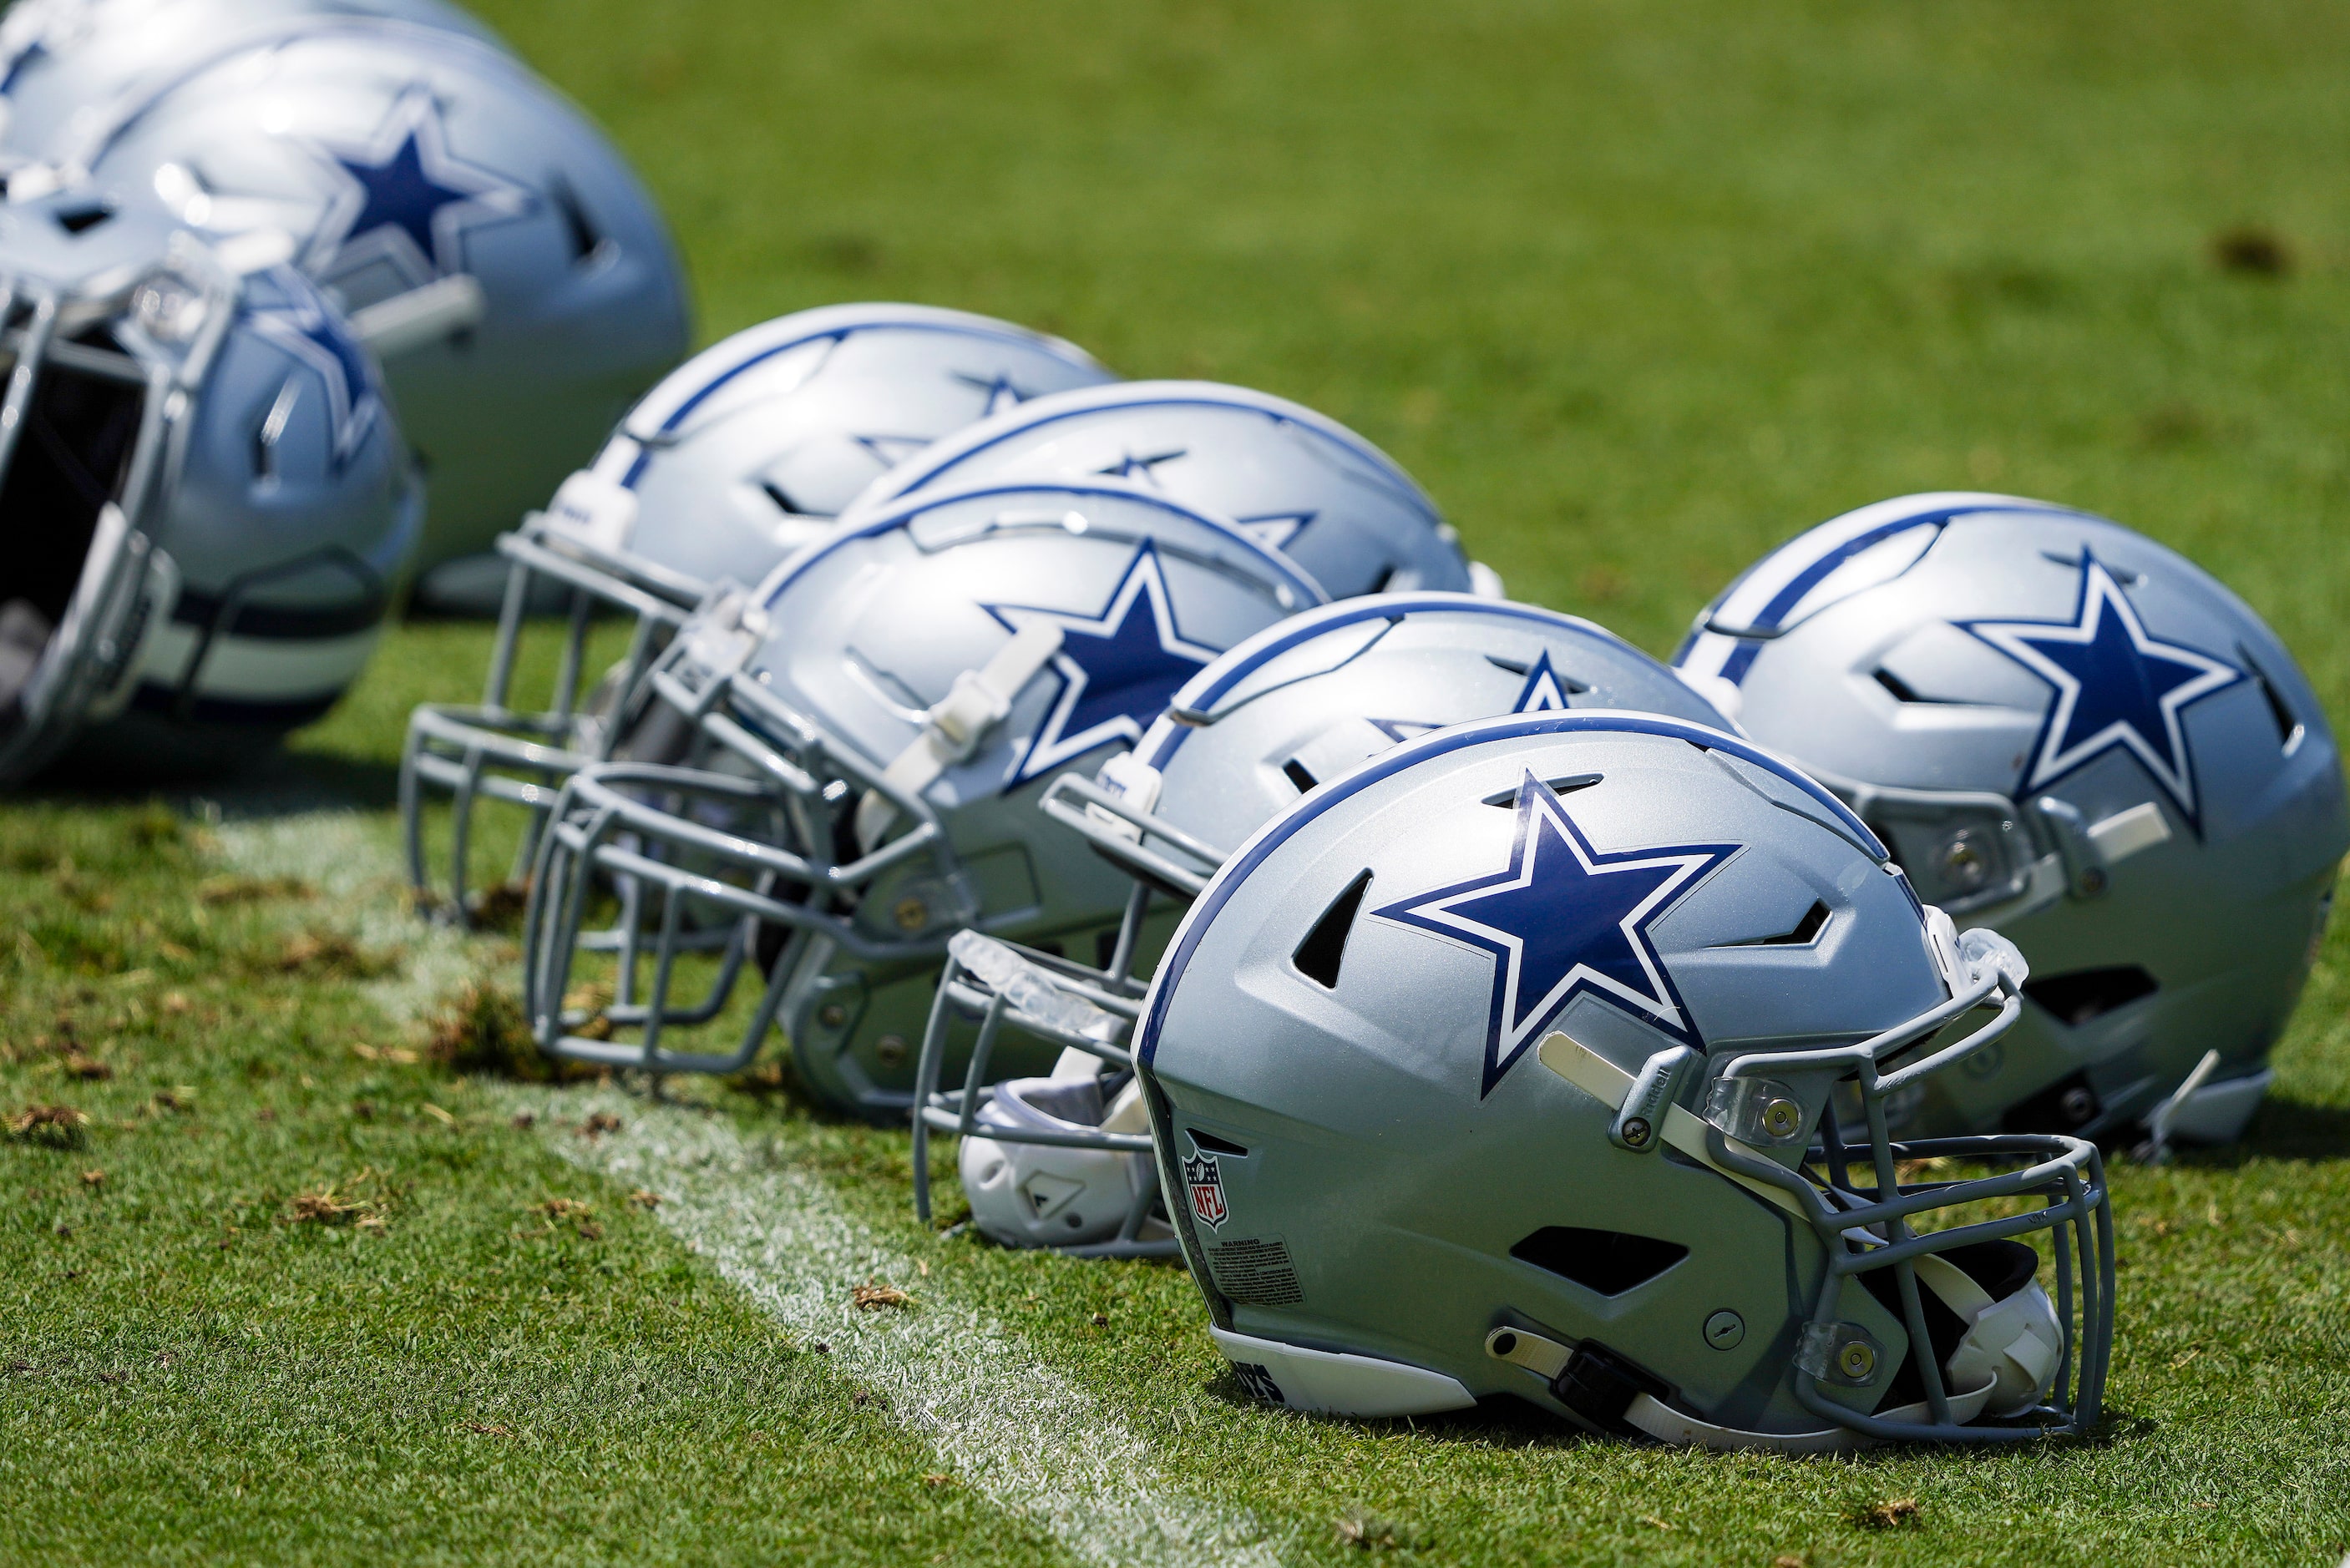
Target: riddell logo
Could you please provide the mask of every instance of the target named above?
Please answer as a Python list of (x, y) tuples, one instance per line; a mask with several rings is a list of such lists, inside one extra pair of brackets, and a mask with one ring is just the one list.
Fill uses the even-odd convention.
[(1183, 1158), (1184, 1176), (1195, 1218), (1211, 1228), (1220, 1228), (1228, 1217), (1224, 1193), (1222, 1186), (1218, 1160), (1214, 1155), (1196, 1155)]

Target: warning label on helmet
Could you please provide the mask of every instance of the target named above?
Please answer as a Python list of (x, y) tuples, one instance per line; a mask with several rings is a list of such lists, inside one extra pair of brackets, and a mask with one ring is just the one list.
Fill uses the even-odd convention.
[(1231, 1301), (1263, 1305), (1287, 1305), (1301, 1303), (1305, 1297), (1284, 1241), (1278, 1236), (1236, 1240), (1210, 1246), (1207, 1250), (1210, 1267), (1219, 1291)]

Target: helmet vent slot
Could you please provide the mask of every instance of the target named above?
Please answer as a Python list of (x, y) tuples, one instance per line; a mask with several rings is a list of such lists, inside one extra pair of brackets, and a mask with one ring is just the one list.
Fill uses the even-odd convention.
[(782, 488), (772, 481), (763, 481), (760, 487), (768, 499), (780, 510), (787, 514), (802, 516), (811, 515), (802, 507)]
[(1249, 1152), (1248, 1148), (1195, 1127), (1186, 1127), (1186, 1133), (1198, 1152), (1241, 1158), (1246, 1158)]
[(1815, 899), (1799, 921), (1789, 931), (1719, 945), (1730, 947), (1769, 946), (1776, 945), (1795, 946), (1809, 945), (1820, 936), (1830, 918), (1830, 910), (1825, 901)]
[(1346, 941), (1371, 880), (1371, 873), (1367, 869), (1357, 876), (1328, 907), (1293, 953), (1293, 964), (1305, 976), (1327, 989), (1334, 989), (1338, 981)]
[(1297, 759), (1293, 757), (1283, 764), (1282, 772), (1302, 794), (1311, 791), (1319, 782), (1309, 770)]
[(2244, 661), (2253, 676), (2276, 726), (2282, 749), (2291, 751), (2304, 730), (2266, 673), (2247, 653)]
[(1623, 1294), (1661, 1275), (1689, 1255), (1689, 1249), (1680, 1243), (1628, 1233), (1574, 1227), (1551, 1226), (1534, 1231), (1511, 1248), (1511, 1256), (1607, 1297)]
[(101, 202), (57, 210), (54, 214), (56, 223), (69, 234), (78, 235), (103, 224), (115, 215), (113, 207)]
[(596, 259), (608, 242), (598, 231), (568, 182), (559, 179), (552, 182), (549, 194), (561, 218), (575, 265), (583, 265)]
[(2078, 971), (2027, 981), (2023, 988), (2026, 996), (2068, 1026), (2080, 1027), (2105, 1014), (2157, 992), (2159, 984), (2144, 968), (2132, 966)]
[[(1596, 785), (1604, 781), (1605, 774), (1596, 773), (1542, 781), (1554, 794), (1561, 796)], [(1485, 796), (1482, 803), (1486, 805), (1514, 810), (1519, 792), (1513, 788)]]

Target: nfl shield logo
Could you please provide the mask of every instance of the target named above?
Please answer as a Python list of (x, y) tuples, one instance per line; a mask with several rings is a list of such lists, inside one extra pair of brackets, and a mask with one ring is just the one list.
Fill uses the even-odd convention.
[(1184, 1176), (1195, 1218), (1212, 1228), (1220, 1228), (1228, 1217), (1217, 1157), (1211, 1155), (1200, 1155), (1183, 1158)]

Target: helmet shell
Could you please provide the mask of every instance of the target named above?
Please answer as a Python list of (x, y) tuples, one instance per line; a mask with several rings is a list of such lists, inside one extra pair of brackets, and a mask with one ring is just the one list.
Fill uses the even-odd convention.
[(0, 155), (36, 161), (54, 154), (58, 143), (100, 122), (117, 99), (208, 51), (259, 39), (308, 18), (350, 16), (393, 18), (496, 43), (494, 34), (463, 9), (440, 0), (17, 0), (0, 20)]
[[(1822, 1265), (1812, 1233), (1695, 1162), (1610, 1145), (1610, 1109), (1541, 1060), (1536, 1041), (1555, 1028), (1627, 1074), (1672, 1045), (1692, 1046), (1712, 1065), (1742, 1052), (1848, 1043), (1913, 1019), (1947, 997), (1918, 907), (1865, 826), (1788, 764), (1726, 733), (1659, 716), (1588, 711), (1517, 715), (1461, 725), (1399, 745), (1310, 795), (1242, 846), (1185, 918), (1151, 987), (1137, 1044), (1170, 1206), (1218, 1329), (1441, 1373), (1473, 1397), (1509, 1392), (1567, 1414), (1539, 1381), (1485, 1352), (1489, 1332), (1516, 1323), (1572, 1345), (1593, 1340), (1671, 1383), (1678, 1398), (1729, 1427), (1781, 1432), (1818, 1427), (1781, 1379)], [(1626, 917), (1638, 938), (1595, 924), (1580, 950), (1555, 950), (1536, 934), (1574, 926), (1574, 889), (1526, 934), (1525, 963), (1445, 922), (1435, 899), (1527, 875), (1567, 851), (1563, 816), (1588, 857), (1662, 894)], [(1635, 979), (1638, 1004), (1595, 978), (1551, 988), (1552, 965), (1627, 943), (1646, 949), (1659, 973)], [(1898, 1356), (1908, 1338), (1866, 1291), (1847, 1285), (1837, 1311)], [(1618, 914), (1627, 899), (1600, 873), (1566, 878)], [(1703, 1336), (1709, 1317), (1736, 1313), (1743, 1336), (1722, 1347)], [(1511, 923), (1506, 902), (1452, 905), (1459, 916)]]
[[(36, 369), (27, 441), (17, 443), (0, 479), (0, 502), (44, 517), (60, 549), (26, 554), (0, 592), (55, 629), (41, 655), (52, 672), (26, 690), (27, 699), (77, 686), (64, 666), (112, 658), (75, 628), (89, 626), (108, 581), (135, 556), (159, 588), (113, 639), (132, 666), (128, 686), (107, 680), (48, 711), (16, 707), (5, 770), (20, 777), (95, 722), (85, 744), (122, 753), (146, 772), (244, 760), (255, 736), (270, 737), (323, 714), (361, 670), (419, 539), (421, 496), (371, 361), (331, 303), (299, 272), (281, 265), (242, 273), (146, 202), (103, 202), (79, 191), (11, 204), (0, 213), (0, 272), (20, 303), (48, 301), (75, 348), (120, 362), (128, 378), (98, 378), (47, 348)], [(107, 496), (43, 479), (61, 452)]]
[[(1984, 493), (1904, 496), (1834, 519), (1765, 556), (1704, 611), (1676, 664), (1735, 686), (1741, 723), (1863, 805), (1928, 898), (2002, 930), (2023, 950), (2033, 971), (2024, 1021), (1967, 1074), (1941, 1075), (1917, 1106), (1911, 1130), (2116, 1130), (2144, 1116), (2212, 1050), (2222, 1085), (2255, 1077), (2299, 996), (2350, 831), (2338, 752), (2320, 704), (2287, 649), (2243, 601), (2188, 559), (2117, 523), (2047, 503)], [(2259, 1096), (2236, 1094), (2213, 1136), (2233, 1137)]]
[(857, 504), (862, 510), (936, 484), (1117, 477), (1140, 483), (1186, 503), (1233, 518), (1264, 543), (1292, 556), (1336, 598), (1387, 590), (1466, 590), (1472, 578), (1456, 535), (1421, 490), (1393, 461), (1356, 433), (1307, 408), (1262, 392), (1209, 382), (1139, 381), (1067, 393), (1013, 408), (935, 446), (878, 482)]
[(1022, 400), (1116, 379), (1083, 350), (1065, 341), (986, 317), (929, 306), (879, 303), (835, 306), (797, 312), (733, 334), (671, 373), (630, 410), (593, 464), (595, 473), (636, 493), (639, 507), (628, 548), (660, 566), (703, 583), (756, 583), (789, 552), (825, 535), (837, 514), (882, 472), (940, 438)]
[(1228, 849), (1315, 785), (1404, 741), (1446, 725), (1514, 712), (1602, 707), (1658, 712), (1722, 729), (1735, 729), (1712, 705), (1659, 661), (1592, 622), (1545, 609), (1461, 594), (1419, 593), (1365, 596), (1297, 615), (1239, 645), (1184, 685), (1134, 752), (1161, 776), (1156, 815), (1195, 837)]
[[(783, 564), (745, 601), (718, 595), (683, 628), (650, 684), (661, 699), (615, 755), (644, 755), (664, 731), (684, 730), (690, 770), (619, 762), (576, 775), (568, 794), (602, 799), (611, 789), (694, 795), (735, 815), (732, 843), (768, 842), (811, 871), (714, 840), (690, 811), (646, 805), (628, 824), (658, 859), (605, 863), (700, 898), (713, 854), (754, 868), (770, 891), (754, 913), (794, 946), (762, 950), (759, 968), (805, 1083), (833, 1105), (899, 1121), (912, 1098), (915, 1051), (950, 936), (963, 928), (1086, 955), (1118, 925), (1132, 884), (1037, 810), (1037, 798), (1061, 768), (1091, 768), (1111, 747), (1130, 745), (1182, 680), (1236, 641), (1323, 597), (1311, 577), (1227, 522), (1127, 483), (941, 489), (852, 523)], [(552, 835), (538, 879), (564, 884), (611, 818), (585, 804)], [(533, 950), (571, 953), (592, 933), (534, 927)], [(548, 1046), (616, 1061), (632, 1046), (561, 1039)], [(548, 968), (547, 1017), (560, 998), (560, 964)], [(755, 779), (751, 810), (743, 786), (712, 782), (723, 774)], [(571, 919), (540, 900), (540, 919)], [(1014, 1074), (1051, 1063), (1007, 1060)]]
[(631, 401), (686, 349), (690, 336), (685, 285), (673, 246), (650, 197), (615, 150), (576, 108), (504, 54), (472, 38), (389, 19), (317, 18), (251, 45), (207, 51), (119, 102), (105, 121), (62, 145), (58, 161), (111, 191), (152, 190), (188, 224), (220, 234), (274, 229), (293, 236), (298, 265), (358, 312), (462, 273), (480, 286), (483, 313), (470, 328), (389, 355), (387, 378), (405, 430), (432, 481), (432, 505), (421, 566), (480, 551), (586, 460)]

